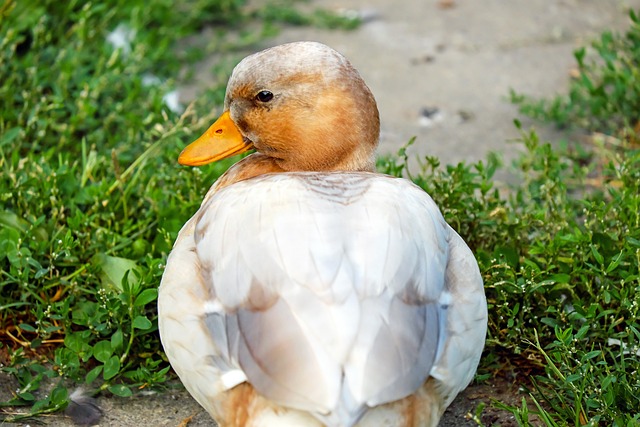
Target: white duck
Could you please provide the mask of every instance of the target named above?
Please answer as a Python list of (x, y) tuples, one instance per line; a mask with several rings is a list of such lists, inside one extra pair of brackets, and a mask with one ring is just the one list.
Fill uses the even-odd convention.
[(201, 165), (254, 148), (258, 151), (232, 166), (210, 189), (197, 213), (184, 225), (171, 252), (159, 291), (159, 329), (166, 354), (188, 391), (221, 426), (435, 426), (449, 403), (472, 381), (485, 342), (487, 311), (481, 275), (470, 249), (444, 219), (430, 196), (409, 181), (374, 173), (374, 156), (379, 136), (379, 117), (374, 97), (352, 65), (343, 56), (322, 43), (300, 42), (273, 47), (243, 59), (234, 70), (227, 87), (224, 113), (203, 136), (185, 149), (178, 160), (184, 165)]

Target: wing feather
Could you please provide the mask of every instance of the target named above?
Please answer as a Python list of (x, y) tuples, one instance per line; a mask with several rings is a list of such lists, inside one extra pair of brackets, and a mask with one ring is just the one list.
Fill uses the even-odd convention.
[[(455, 363), (473, 364), (479, 339), (473, 322), (482, 318), (482, 303), (467, 312), (465, 303), (444, 304), (448, 293), (458, 298), (472, 287), (477, 299), (477, 279), (464, 276), (458, 269), (477, 269), (474, 260), (461, 248), (465, 243), (448, 227), (431, 197), (407, 181), (368, 173), (338, 173), (334, 174), (290, 173), (263, 176), (229, 186), (208, 198), (196, 216), (195, 253), (202, 270), (201, 279), (210, 299), (204, 318), (215, 357), (210, 359), (219, 371), (241, 369), (260, 394), (285, 406), (311, 411), (320, 419), (338, 414), (348, 426), (363, 414), (364, 408), (406, 397), (420, 387), (430, 373), (455, 388), (469, 377), (451, 379)], [(464, 349), (460, 358), (454, 355), (457, 345)], [(465, 342), (451, 343), (449, 336)]]
[(488, 313), (482, 278), (476, 261), (470, 249), (459, 235), (451, 228), (449, 245), (450, 259), (446, 271), (446, 288), (441, 297), (441, 310), (444, 314), (441, 318), (441, 331), (446, 340), (439, 339), (437, 360), (432, 369), (430, 375), (439, 381), (439, 387), (445, 399), (445, 407), (449, 405), (458, 393), (465, 388), (472, 380), (480, 359), (486, 336)]
[(240, 309), (237, 314), (241, 339), (239, 361), (255, 389), (277, 403), (305, 410), (328, 412), (335, 404), (335, 396), (339, 391), (339, 383), (336, 379), (339, 367), (334, 364), (329, 364), (303, 330), (303, 326), (296, 320), (294, 311), (282, 298), (266, 311), (255, 311)]

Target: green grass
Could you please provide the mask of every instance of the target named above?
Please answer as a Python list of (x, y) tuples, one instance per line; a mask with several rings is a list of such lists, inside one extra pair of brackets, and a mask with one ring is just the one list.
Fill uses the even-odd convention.
[[(168, 110), (161, 99), (173, 87), (180, 68), (215, 50), (239, 58), (237, 50), (270, 34), (282, 23), (349, 28), (353, 23), (323, 12), (299, 13), (293, 4), (283, 1), (273, 8), (250, 9), (240, 0), (184, 0), (178, 14), (167, 0), (149, 5), (141, 1), (61, 2), (43, 1), (5, 1), (0, 7), (0, 214), (0, 368), (18, 379), (18, 388), (2, 406), (25, 406), (25, 416), (57, 411), (67, 406), (70, 389), (80, 383), (102, 393), (128, 396), (140, 389), (165, 387), (172, 375), (158, 339), (155, 302), (165, 260), (179, 229), (198, 206), (206, 189), (230, 163), (195, 169), (178, 167), (175, 160), (182, 147), (205, 129), (220, 110), (224, 86), (212, 87), (180, 116)], [(525, 111), (547, 121), (584, 128), (597, 134), (589, 144), (550, 144), (540, 141), (534, 132), (522, 130), (523, 154), (513, 166), (503, 166), (495, 155), (479, 163), (441, 166), (436, 158), (424, 158), (418, 171), (407, 171), (406, 152), (379, 160), (379, 170), (393, 174), (407, 173), (433, 196), (447, 219), (469, 243), (480, 262), (490, 307), (489, 338), (477, 380), (489, 382), (502, 372), (512, 371), (524, 389), (521, 406), (502, 405), (524, 426), (532, 422), (533, 413), (547, 425), (598, 425), (637, 426), (640, 422), (640, 378), (638, 371), (640, 284), (640, 156), (637, 131), (640, 91), (636, 78), (640, 56), (640, 26), (634, 15), (628, 34), (603, 36), (592, 48), (576, 52), (581, 77), (573, 81), (570, 94), (555, 101), (536, 101), (513, 93)], [(105, 36), (122, 23), (137, 32), (128, 54), (105, 43)], [(217, 29), (205, 46), (177, 49), (175, 43), (209, 25)], [(519, 177), (509, 189), (496, 184), (495, 172), (507, 169)], [(152, 73), (162, 79), (158, 85), (145, 85), (143, 75)], [(217, 70), (224, 78), (231, 70)], [(54, 388), (44, 393), (45, 382)]]

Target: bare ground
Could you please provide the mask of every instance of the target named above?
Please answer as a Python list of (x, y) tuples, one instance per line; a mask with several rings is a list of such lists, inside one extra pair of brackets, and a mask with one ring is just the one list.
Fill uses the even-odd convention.
[[(123, 398), (98, 396), (97, 402), (103, 414), (98, 425), (111, 427), (150, 426), (212, 427), (216, 425), (208, 415), (189, 395), (179, 383), (173, 383), (168, 391), (160, 393), (140, 393), (131, 398)], [(460, 394), (446, 412), (439, 427), (470, 427), (479, 425), (471, 417), (482, 402), (486, 405), (479, 419), (485, 425), (498, 425), (504, 427), (513, 427), (517, 425), (509, 413), (492, 407), (492, 399), (512, 405), (518, 405), (520, 399), (514, 385), (501, 378), (491, 384), (473, 385)], [(61, 413), (42, 417), (37, 421), (49, 426), (72, 427), (76, 425), (70, 418)], [(0, 374), (0, 401), (10, 398), (10, 392), (18, 387), (16, 381), (5, 374)], [(33, 421), (18, 424), (10, 423), (0, 423), (4, 427), (35, 425)], [(21, 412), (16, 407), (15, 412)]]

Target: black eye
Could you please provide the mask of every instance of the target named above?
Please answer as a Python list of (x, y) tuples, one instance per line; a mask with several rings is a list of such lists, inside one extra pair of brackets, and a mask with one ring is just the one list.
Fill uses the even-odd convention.
[(260, 91), (256, 96), (256, 99), (261, 102), (268, 102), (272, 100), (274, 96), (272, 92), (266, 90), (262, 90), (264, 91)]

